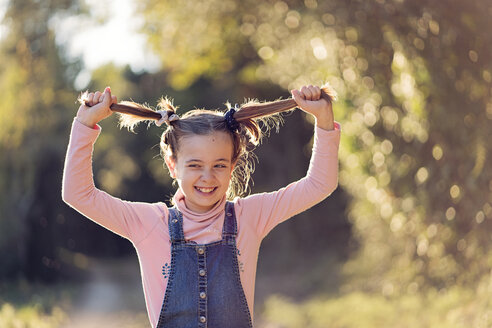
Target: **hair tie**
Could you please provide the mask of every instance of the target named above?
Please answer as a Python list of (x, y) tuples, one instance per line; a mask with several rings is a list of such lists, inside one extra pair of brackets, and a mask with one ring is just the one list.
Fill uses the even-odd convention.
[(229, 130), (234, 133), (239, 129), (239, 124), (233, 116), (236, 111), (237, 106), (236, 104), (235, 108), (231, 107), (224, 115), (226, 124)]
[(163, 110), (162, 110), (155, 111), (161, 115), (161, 119), (160, 119), (154, 123), (159, 127), (164, 123), (166, 123), (168, 126), (170, 122), (174, 121), (179, 120), (179, 116), (175, 113), (171, 114), (169, 117), (168, 112), (169, 111)]

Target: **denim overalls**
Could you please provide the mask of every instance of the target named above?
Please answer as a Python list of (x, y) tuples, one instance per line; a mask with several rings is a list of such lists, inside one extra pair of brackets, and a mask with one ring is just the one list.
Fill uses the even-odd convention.
[(252, 327), (251, 317), (243, 289), (240, 280), (236, 243), (237, 227), (233, 203), (226, 201), (224, 225), (222, 233), (222, 240), (208, 244), (202, 245), (184, 240), (182, 213), (173, 207), (169, 211), (169, 230), (171, 241), (171, 270), (157, 328), (171, 327), (176, 328), (189, 328), (194, 327), (205, 328)]

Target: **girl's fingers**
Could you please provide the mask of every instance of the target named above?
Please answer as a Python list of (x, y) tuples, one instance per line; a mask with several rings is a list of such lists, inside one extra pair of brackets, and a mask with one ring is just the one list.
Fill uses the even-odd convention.
[(89, 105), (92, 106), (93, 104), (94, 93), (90, 93), (87, 95), (87, 99), (86, 100)]
[(303, 86), (300, 90), (304, 99), (312, 101), (316, 101), (320, 99), (321, 97), (321, 89), (317, 86), (310, 85), (308, 86)]
[(319, 99), (321, 95), (321, 91), (319, 87), (311, 85), (307, 86), (307, 91), (308, 89), (311, 95), (311, 98), (308, 100), (315, 101), (319, 100)]
[(309, 91), (311, 95), (311, 99), (309, 100), (313, 101), (318, 100), (317, 95), (316, 97), (317, 90), (316, 92), (316, 87), (312, 85), (309, 85), (307, 88)]
[(102, 101), (100, 99), (102, 94), (100, 93), (102, 92), (96, 91), (94, 94), (93, 103), (96, 104), (100, 102)]
[(314, 99), (312, 100), (319, 100), (321, 96), (321, 90), (318, 86), (314, 86), (312, 89), (313, 95), (314, 95)]
[(110, 106), (112, 102), (112, 98), (111, 91), (109, 87), (106, 87), (103, 94), (102, 95), (100, 99), (100, 102), (104, 102), (106, 104), (104, 105)]
[(92, 92), (87, 94), (84, 99), (85, 103), (90, 107), (94, 106), (101, 103), (105, 102), (107, 106), (111, 106), (111, 104), (116, 103), (117, 103), (117, 97), (112, 95), (111, 96), (111, 91), (109, 87), (107, 87), (102, 94), (99, 90), (93, 93)]
[(107, 93), (106, 89), (101, 95), (99, 100), (100, 104), (102, 102), (106, 102), (111, 101), (111, 95)]
[(304, 99), (308, 100), (312, 100), (313, 95), (312, 94), (311, 90), (306, 86), (304, 86), (301, 88), (301, 92), (303, 95)]

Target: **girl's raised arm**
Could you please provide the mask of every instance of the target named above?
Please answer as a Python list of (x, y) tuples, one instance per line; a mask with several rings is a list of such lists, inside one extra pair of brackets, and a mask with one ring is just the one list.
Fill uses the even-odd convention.
[(312, 114), (316, 119), (314, 142), (309, 168), (305, 177), (292, 183), (285, 187), (270, 193), (255, 194), (239, 200), (239, 210), (249, 218), (254, 218), (257, 221), (249, 220), (261, 238), (265, 237), (276, 225), (320, 202), (331, 194), (336, 188), (338, 184), (338, 150), (340, 138), (340, 125), (335, 122), (331, 103), (320, 97), (320, 91), (319, 87), (308, 86), (297, 90), (293, 90), (292, 94), (299, 108), (308, 113)]
[(64, 167), (62, 189), (62, 197), (65, 202), (90, 219), (137, 244), (156, 225), (159, 220), (167, 216), (167, 207), (163, 203), (154, 204), (131, 202), (124, 201), (96, 188), (93, 181), (92, 162), (93, 146), (101, 131), (100, 126), (96, 124), (103, 119), (111, 115), (110, 105), (116, 101), (116, 97), (111, 96), (111, 90), (107, 87), (104, 93), (97, 92), (88, 94), (87, 101), (90, 106), (81, 105), (72, 126), (71, 134)]

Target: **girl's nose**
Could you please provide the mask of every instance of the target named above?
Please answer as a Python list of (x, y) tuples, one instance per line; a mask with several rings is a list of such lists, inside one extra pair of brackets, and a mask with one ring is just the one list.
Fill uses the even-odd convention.
[(204, 169), (202, 173), (201, 178), (204, 181), (209, 181), (213, 179), (214, 178), (213, 173), (211, 169)]

